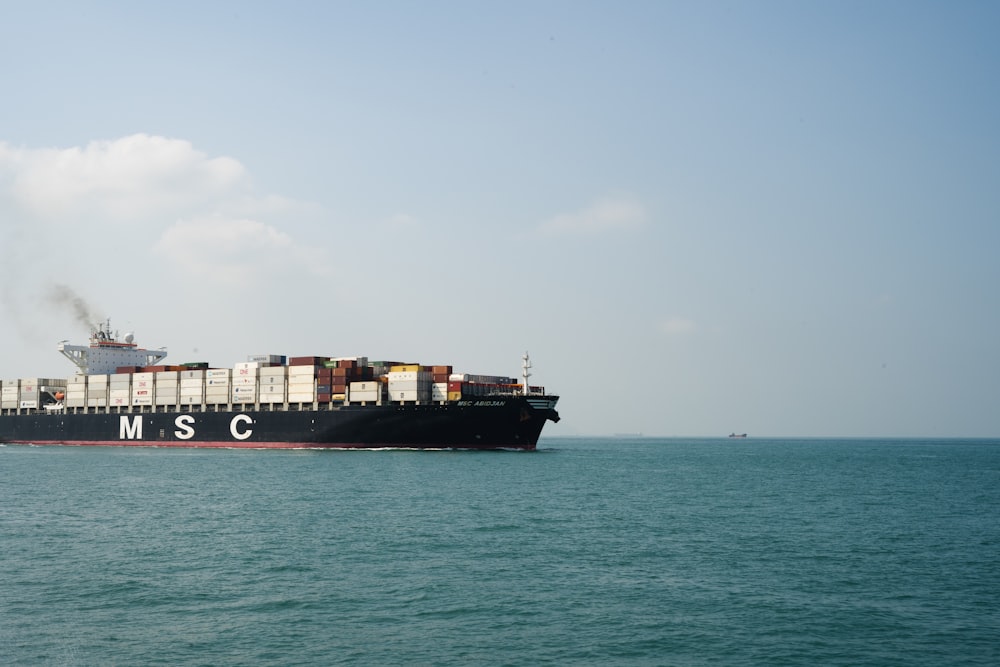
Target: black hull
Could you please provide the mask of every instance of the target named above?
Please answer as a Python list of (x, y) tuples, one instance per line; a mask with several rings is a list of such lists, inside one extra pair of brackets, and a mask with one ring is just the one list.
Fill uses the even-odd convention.
[(381, 448), (534, 449), (546, 420), (559, 420), (554, 406), (559, 397), (531, 397), (494, 397), (438, 404), (336, 405), (304, 410), (228, 410), (208, 412), (172, 409), (165, 412), (122, 412), (23, 414), (0, 415), (0, 442), (35, 444), (78, 445), (255, 448)]

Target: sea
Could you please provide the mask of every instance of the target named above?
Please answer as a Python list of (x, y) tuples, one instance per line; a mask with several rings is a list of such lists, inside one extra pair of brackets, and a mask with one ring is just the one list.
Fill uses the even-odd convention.
[(1000, 665), (1000, 440), (544, 437), (536, 452), (408, 451), (279, 451), (1, 446), (0, 451), (0, 660), (1, 665), (317, 665), (718, 665), (984, 666)]

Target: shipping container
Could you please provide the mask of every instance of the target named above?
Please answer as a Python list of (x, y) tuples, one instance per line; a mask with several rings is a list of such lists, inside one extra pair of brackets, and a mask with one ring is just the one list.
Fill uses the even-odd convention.
[(396, 401), (427, 401), (430, 397), (429, 391), (425, 390), (398, 390), (394, 391), (390, 390), (390, 399)]
[(247, 362), (253, 362), (270, 364), (275, 365), (284, 365), (286, 357), (284, 355), (263, 354), (259, 355), (249, 355), (247, 358)]
[(303, 366), (320, 366), (330, 359), (326, 357), (310, 356), (300, 356), (296, 357), (290, 357), (288, 360), (288, 367)]

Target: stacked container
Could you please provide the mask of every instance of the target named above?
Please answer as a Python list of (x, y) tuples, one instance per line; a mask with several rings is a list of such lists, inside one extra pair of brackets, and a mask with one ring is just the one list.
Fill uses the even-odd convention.
[(110, 376), (109, 385), (109, 405), (120, 407), (131, 405), (132, 373), (117, 373)]
[[(288, 403), (311, 403), (316, 401), (316, 384), (317, 366), (312, 363), (315, 358), (311, 357), (307, 358), (296, 357), (289, 360), (288, 373)], [(304, 361), (308, 363), (300, 363)]]
[(149, 406), (153, 405), (153, 394), (155, 381), (153, 372), (137, 372), (132, 375), (131, 402), (132, 406)]
[(17, 409), (19, 402), (19, 379), (11, 379), (9, 380), (4, 380), (0, 386), (0, 408), (7, 409)]
[(243, 362), (235, 364), (232, 374), (232, 383), (231, 402), (234, 404), (251, 404), (257, 402), (257, 381), (261, 362)]
[(226, 404), (230, 402), (232, 369), (209, 369), (205, 371), (205, 402), (208, 404)]
[(179, 387), (179, 375), (180, 371), (171, 370), (169, 371), (160, 371), (155, 373), (155, 381), (154, 404), (158, 406), (178, 405)]
[(67, 379), (67, 389), (64, 404), (67, 407), (82, 407), (86, 406), (87, 375), (77, 375)]
[(87, 376), (87, 385), (86, 389), (87, 395), (87, 407), (92, 408), (106, 407), (108, 405), (109, 387), (109, 375), (105, 374), (95, 374)]
[(205, 376), (206, 370), (202, 369), (192, 369), (180, 371), (179, 384), (179, 404), (184, 406), (199, 405), (205, 402)]
[(423, 402), (431, 400), (432, 373), (418, 365), (398, 365), (391, 367), (388, 377), (388, 391), (390, 399), (394, 401), (415, 401)]
[(350, 381), (348, 397), (351, 403), (381, 403), (385, 397), (385, 390), (388, 385), (380, 380)]
[(275, 366), (273, 367), (266, 367), (259, 369), (259, 397), (261, 403), (282, 403), (285, 401), (288, 366)]

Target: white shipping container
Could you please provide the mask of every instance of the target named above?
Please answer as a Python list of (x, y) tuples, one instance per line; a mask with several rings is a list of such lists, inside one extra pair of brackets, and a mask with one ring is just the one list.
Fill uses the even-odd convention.
[(369, 381), (357, 381), (349, 383), (350, 392), (361, 391), (378, 391), (381, 386), (381, 382)]
[(237, 372), (241, 372), (241, 374), (246, 374), (251, 371), (255, 373), (261, 366), (261, 362), (238, 362), (233, 366), (234, 374)]
[(84, 407), (87, 401), (83, 398), (72, 398), (74, 399), (67, 398), (64, 403), (66, 407)]
[(259, 398), (259, 403), (280, 403), (284, 402), (284, 394), (282, 393), (280, 394), (261, 394)]
[(433, 383), (431, 387), (431, 401), (444, 401), (448, 400), (448, 383)]
[(75, 390), (73, 391), (67, 391), (66, 395), (66, 399), (82, 399), (86, 398), (86, 391)]
[(197, 370), (186, 370), (180, 372), (180, 378), (182, 381), (187, 380), (203, 380), (205, 377), (206, 371), (202, 369)]
[(128, 373), (118, 373), (110, 375), (110, 380), (112, 383), (117, 382), (126, 382), (131, 383), (132, 378), (134, 374)]
[(179, 380), (179, 371), (159, 371), (155, 373), (155, 380), (158, 382), (162, 380)]
[(195, 388), (199, 389), (206, 385), (204, 379), (180, 379), (180, 386), (182, 390), (186, 388)]
[(87, 407), (105, 407), (109, 404), (107, 398), (94, 398), (88, 397), (87, 402)]
[(14, 409), (18, 407), (18, 400), (14, 399), (15, 400), (0, 399), (0, 408)]
[(236, 377), (235, 375), (232, 381), (232, 387), (257, 387), (257, 377), (242, 376)]
[(149, 406), (153, 404), (152, 396), (145, 396), (141, 397), (133, 397), (132, 401), (132, 405), (137, 406)]
[(155, 373), (151, 372), (139, 372), (132, 374), (133, 384), (140, 381), (153, 382), (154, 380)]
[(110, 391), (110, 399), (126, 399), (130, 398), (131, 394), (130, 389), (116, 389), (112, 388)]
[(425, 391), (407, 390), (403, 390), (401, 391), (390, 391), (390, 399), (397, 401), (424, 401), (429, 400), (429, 393)]
[(272, 395), (274, 394), (283, 395), (285, 392), (285, 388), (283, 383), (279, 385), (262, 385), (259, 389), (260, 395), (268, 394)]
[(186, 396), (182, 394), (180, 397), (179, 405), (185, 405), (183, 406), (194, 405), (199, 405), (203, 403), (202, 395), (192, 396)]
[(229, 388), (225, 387), (206, 387), (205, 392), (205, 396), (218, 397), (225, 397), (229, 396), (231, 392)]
[(311, 365), (305, 365), (301, 366), (288, 366), (288, 376), (290, 379), (294, 377), (301, 377), (305, 376), (310, 378), (315, 377), (316, 371), (316, 367)]
[(87, 396), (90, 398), (107, 397), (109, 392), (108, 387), (87, 387)]
[(169, 396), (165, 395), (157, 394), (154, 400), (154, 404), (159, 406), (174, 405), (178, 405), (178, 399), (176, 394), (170, 395)]
[(380, 391), (365, 390), (363, 391), (356, 391), (352, 388), (348, 395), (351, 402), (378, 402)]
[(294, 403), (301, 402), (313, 402), (316, 398), (314, 392), (311, 391), (307, 392), (288, 392), (288, 402)]
[(5, 386), (0, 392), (0, 396), (8, 397), (6, 396), (16, 397), (19, 393), (19, 387), (16, 385), (8, 387)]
[(145, 398), (147, 397), (152, 398), (153, 393), (152, 389), (148, 388), (132, 388), (132, 395), (133, 399), (138, 398)]
[(387, 373), (389, 382), (398, 381), (414, 381), (423, 380), (430, 381), (432, 378), (432, 374), (427, 371), (396, 371)]
[(130, 398), (109, 398), (109, 405), (114, 406), (126, 406), (130, 404)]
[(277, 367), (267, 367), (259, 369), (259, 377), (263, 378), (268, 377), (275, 377), (284, 378), (288, 373), (288, 367), (282, 366)]
[(280, 364), (284, 362), (284, 355), (262, 354), (258, 355), (248, 355), (247, 361), (261, 363)]
[(123, 382), (121, 381), (111, 381), (108, 387), (112, 390), (131, 390), (131, 383), (127, 381)]
[(232, 373), (230, 369), (207, 369), (205, 372), (205, 377), (208, 379), (220, 379), (232, 377), (231, 376)]
[(205, 381), (206, 386), (219, 387), (223, 387), (228, 388), (231, 384), (230, 378), (207, 378)]

